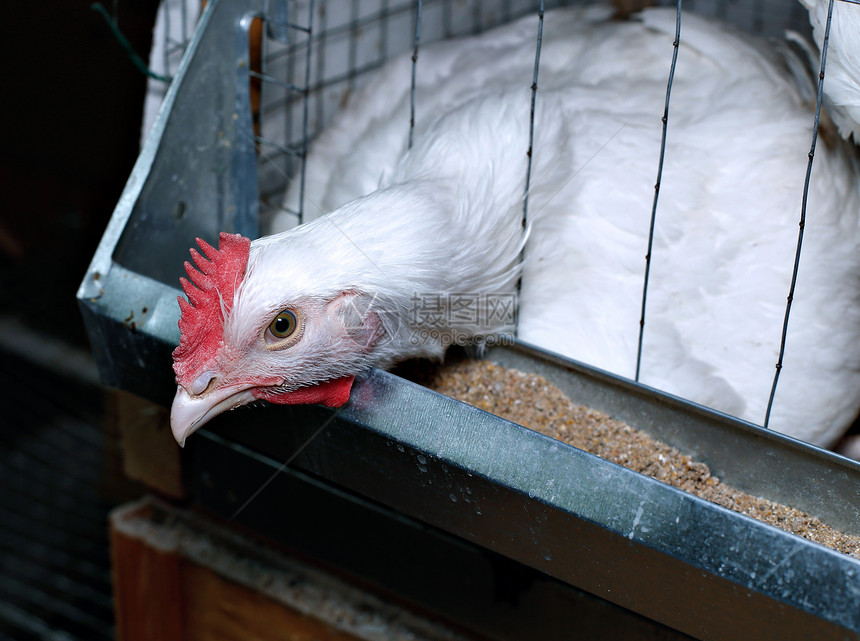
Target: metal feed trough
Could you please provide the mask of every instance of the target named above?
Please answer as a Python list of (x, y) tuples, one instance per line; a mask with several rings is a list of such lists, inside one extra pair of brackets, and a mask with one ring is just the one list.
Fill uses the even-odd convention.
[[(810, 639), (860, 639), (860, 561), (743, 516), (376, 369), (356, 383), (350, 402), (338, 412), (319, 407), (267, 407), (226, 414), (190, 439), (183, 457), (192, 501), (464, 627), (496, 639), (575, 638), (574, 630), (601, 630), (595, 638)], [(213, 241), (222, 229), (257, 236), (259, 214), (277, 191), (278, 176), (301, 175), (304, 145), (348, 90), (386, 57), (413, 46), (415, 5), (383, 1), (330, 3), (325, 13), (305, 4), (258, 0), (210, 0), (77, 296), (104, 382), (168, 406), (175, 391), (170, 354), (178, 339), (178, 277), (195, 235)], [(860, 467), (854, 462), (525, 345), (491, 349), (486, 358), (549, 378), (575, 402), (606, 412), (708, 464), (714, 474), (737, 488), (802, 509), (847, 533), (860, 534)], [(502, 5), (424, 2), (421, 39), (480, 28), (532, 9), (514, 2)], [(271, 141), (253, 128), (251, 79), (263, 84), (263, 117), (277, 98), (284, 140)], [(287, 75), (273, 83), (270, 69), (249, 66), (248, 33), (254, 17), (264, 17), (263, 59), (282, 63)], [(724, 5), (755, 21), (757, 6)]]

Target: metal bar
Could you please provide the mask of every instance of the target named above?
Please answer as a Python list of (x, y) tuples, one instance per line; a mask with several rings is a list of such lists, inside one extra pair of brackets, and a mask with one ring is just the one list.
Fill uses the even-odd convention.
[(786, 344), (788, 327), (798, 274), (806, 219), (809, 189), (815, 150), (817, 142), (822, 103), (826, 61), (834, 0), (829, 0), (824, 39), (822, 43), (816, 105), (811, 142), (803, 189), (801, 211), (793, 269), (785, 310), (780, 341), (779, 352), (763, 425), (766, 429), (769, 425), (772, 408), (782, 368)]
[(308, 18), (305, 75), (302, 108), (302, 144), (303, 152), (300, 167), (300, 181), (298, 223), (302, 223), (304, 219), (304, 200), (307, 166), (307, 150), (310, 140), (309, 131), (309, 89), (311, 74), (311, 63), (313, 47), (313, 26), (315, 6), (314, 0), (309, 0), (308, 7)]
[(651, 214), (647, 247), (645, 271), (643, 285), (636, 363), (634, 380), (639, 381), (640, 373), (644, 335), (647, 296), (649, 281), (654, 233), (657, 209), (664, 164), (670, 100), (671, 91), (679, 49), (682, 6), (682, 0), (678, 0), (677, 8), (675, 37), (673, 43), (673, 54), (667, 86), (664, 110), (662, 118), (662, 133), (657, 176)]
[(628, 424), (708, 465), (712, 474), (738, 489), (798, 508), (849, 534), (860, 535), (860, 463), (665, 393), (632, 381), (521, 343), (489, 349), (484, 358), (510, 368), (542, 375), (554, 384), (574, 402), (603, 412)]
[(288, 0), (271, 0), (267, 3), (266, 10), (266, 15), (267, 35), (275, 40), (284, 43), (289, 43), (289, 29), (293, 26), (289, 19), (289, 5)]
[(304, 158), (306, 155), (305, 151), (286, 146), (261, 136), (255, 136), (255, 141), (261, 144), (274, 149), (286, 155), (300, 158)]
[[(387, 0), (385, 0), (383, 8), (376, 12), (367, 15), (358, 19), (355, 26), (360, 31), (382, 20), (408, 12), (412, 9), (410, 4), (401, 5), (392, 9), (388, 8)], [(352, 30), (351, 25), (349, 23), (328, 29), (320, 29), (316, 30), (318, 40), (337, 37), (348, 37)], [(302, 45), (294, 44), (275, 54), (272, 59), (287, 56), (293, 56), (299, 49)], [(292, 28), (309, 33), (308, 28), (297, 25), (290, 25)]]
[(504, 641), (549, 641), (564, 638), (579, 639), (586, 628), (597, 638), (610, 641), (644, 640), (681, 641), (688, 637), (493, 552), (415, 520), (324, 481), (291, 465), (282, 470), (282, 463), (208, 431), (189, 441), (185, 454), (194, 502), (225, 518), (236, 511), (237, 502), (270, 479), (263, 494), (235, 519), (243, 526), (348, 575), (361, 577), (362, 584), (393, 595), (425, 612), (489, 640)]
[[(265, 476), (273, 485), (284, 469), (297, 469), (524, 564), (557, 579), (692, 636), (711, 639), (860, 638), (860, 562), (718, 506), (376, 369), (356, 384), (351, 402), (336, 414), (323, 408), (279, 407), (257, 412), (232, 413), (211, 424), (218, 437), (275, 461)], [(234, 506), (247, 503), (238, 518), (281, 510), (286, 497), (266, 491), (247, 501), (260, 485), (260, 477), (234, 498)]]
[(410, 100), (410, 114), (408, 144), (408, 149), (412, 148), (415, 123), (415, 100), (416, 78), (418, 56), (421, 30), (422, 0), (417, 0), (413, 46), (411, 77)]
[[(538, 15), (538, 24), (532, 82), (530, 87), (531, 93), (529, 127), (529, 139), (527, 153), (527, 164), (523, 197), (522, 220), (523, 231), (528, 229), (528, 204), (533, 155), (535, 110), (540, 60), (544, 17), (544, 1), (541, 0)], [(520, 297), (522, 285), (522, 273), (517, 281), (517, 323), (515, 327), (515, 332), (518, 327)], [(519, 261), (521, 267), (525, 257), (525, 246), (520, 252)]]
[(269, 75), (268, 75), (251, 70), (249, 73), (250, 77), (259, 79), (266, 82), (286, 89), (298, 93), (302, 93), (304, 89), (286, 81), (282, 81)]

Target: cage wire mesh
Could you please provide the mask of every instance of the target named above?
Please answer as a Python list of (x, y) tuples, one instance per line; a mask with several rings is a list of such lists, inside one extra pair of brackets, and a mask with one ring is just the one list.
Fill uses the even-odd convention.
[(200, 8), (200, 0), (163, 0), (158, 9), (153, 34), (153, 42), (149, 58), (147, 89), (144, 107), (143, 125), (141, 129), (142, 139), (148, 134), (163, 100), (168, 86), (193, 35)]
[[(304, 184), (307, 149), (336, 113), (371, 76), (372, 72), (396, 56), (420, 51), (419, 47), (436, 41), (479, 33), (542, 9), (589, 3), (558, 0), (313, 0), (268, 0), (256, 3), (240, 20), (239, 34), (217, 33), (217, 42), (232, 43), (247, 55), (247, 69), (235, 77), (249, 95), (247, 104), (228, 104), (237, 119), (253, 118), (251, 128), (241, 129), (231, 157), (216, 160), (230, 166), (226, 180), (251, 183), (233, 187), (232, 199), (207, 193), (224, 187), (193, 178), (195, 168), (179, 179), (174, 165), (164, 169), (156, 159), (156, 170), (173, 173), (168, 181), (186, 194), (172, 207), (172, 220), (181, 221), (187, 209), (207, 212), (214, 204), (222, 213), (217, 226), (252, 235), (266, 229), (271, 216), (285, 211), (284, 195), (293, 181)], [(808, 12), (797, 0), (689, 0), (682, 5), (669, 0), (653, 3), (727, 22), (743, 32), (781, 40), (789, 30), (811, 42)], [(195, 0), (165, 0), (150, 62), (165, 74), (175, 71), (175, 60), (199, 8)], [(180, 269), (169, 260), (155, 266), (137, 250), (142, 237), (135, 230), (158, 220), (156, 215), (148, 215), (147, 189), (117, 250), (117, 261), (172, 285)], [(199, 98), (200, 117), (214, 122), (226, 116)], [(299, 196), (299, 210), (289, 211), (297, 224), (302, 222), (304, 195)], [(247, 223), (225, 223), (236, 209), (243, 212)], [(614, 4), (621, 12), (641, 8), (636, 2), (627, 7), (619, 0)], [(533, 76), (522, 78), (524, 87), (534, 83)], [(667, 77), (670, 73), (670, 52), (667, 44)], [(411, 134), (411, 123), (405, 119), (402, 127)], [(208, 55), (206, 50), (191, 51), (192, 56)], [(173, 232), (169, 225), (163, 228), (165, 238)], [(420, 63), (413, 67), (413, 74), (422, 72)], [(655, 128), (660, 127), (659, 114), (655, 114)], [(168, 150), (181, 158), (183, 150)], [(153, 190), (165, 182), (153, 181)], [(535, 20), (536, 46), (539, 25)], [(217, 67), (215, 73), (230, 73)], [(798, 201), (803, 186), (798, 184)]]
[[(290, 179), (301, 179), (301, 161), (307, 142), (313, 140), (372, 72), (393, 57), (410, 52), (415, 44), (416, 27), (420, 30), (420, 44), (482, 32), (538, 10), (587, 3), (550, 0), (541, 3), (536, 0), (406, 0), (299, 0), (279, 3), (281, 19), (289, 15), (292, 35), (283, 40), (272, 38), (270, 29), (263, 30), (262, 91), (259, 167), (259, 193), (263, 220), (283, 206), (281, 198)], [(688, 0), (682, 10), (725, 21), (748, 33), (767, 37), (782, 38), (788, 29), (807, 37), (810, 31), (808, 15), (800, 3), (792, 0)], [(276, 19), (272, 10), (260, 17), (268, 23)], [(667, 0), (654, 3), (659, 6), (675, 6), (674, 2)], [(532, 77), (523, 78), (524, 86), (532, 83)], [(294, 212), (299, 221), (303, 212)]]
[[(345, 104), (367, 74), (385, 63), (389, 58), (413, 50), (413, 100), (408, 138), (411, 147), (415, 113), (414, 94), (415, 74), (421, 72), (417, 63), (421, 43), (479, 33), (538, 10), (540, 19), (536, 27), (535, 73), (532, 78), (523, 77), (523, 84), (532, 83), (532, 127), (534, 116), (534, 97), (538, 79), (543, 11), (571, 3), (553, 0), (529, 1), (503, 0), (499, 2), (435, 0), (400, 2), (350, 0), (338, 3), (324, 0), (303, 0), (293, 3), (278, 3), (279, 16), (263, 15), (268, 25), (282, 24), (290, 10), (296, 15), (308, 14), (307, 29), (294, 29), (301, 34), (299, 38), (272, 38), (272, 28), (264, 30), (262, 65), (262, 99), (257, 141), (259, 150), (259, 188), (262, 219), (284, 207), (283, 194), (290, 179), (302, 181), (303, 195), (304, 167), (302, 163), (307, 145), (324, 127), (334, 113)], [(727, 22), (753, 35), (778, 38), (790, 31), (809, 36), (808, 17), (799, 2), (756, 0), (749, 2), (726, 0), (688, 2), (685, 10)], [(659, 188), (654, 204), (645, 272), (635, 379), (639, 379), (645, 324), (653, 219), (658, 209)], [(669, 73), (663, 142), (657, 180), (659, 184), (672, 77), (677, 56), (677, 45)], [(530, 139), (522, 221), (526, 224), (532, 151)], [(764, 423), (767, 427), (782, 360), (781, 353)], [(635, 10), (642, 5), (615, 3), (620, 12)], [(304, 219), (302, 194), (295, 216), (297, 225)], [(677, 3), (679, 35), (682, 3)], [(655, 3), (672, 7), (671, 1)]]
[[(260, 85), (262, 97), (255, 114), (260, 124), (255, 128), (259, 170), (258, 186), (262, 217), (282, 207), (282, 197), (290, 180), (299, 178), (305, 149), (371, 73), (393, 57), (408, 52), (415, 43), (416, 26), (420, 25), (420, 44), (482, 32), (538, 10), (588, 3), (560, 0), (421, 0), (268, 0), (266, 9), (254, 18), (262, 21), (266, 28), (252, 33), (250, 47), (262, 50), (258, 68), (250, 71), (252, 82)], [(682, 10), (729, 23), (746, 32), (760, 36), (782, 38), (786, 31), (793, 31), (807, 38), (810, 32), (807, 12), (796, 0), (687, 0)], [(143, 132), (147, 133), (164, 93), (164, 86), (176, 71), (181, 54), (189, 44), (200, 9), (199, 0), (164, 0), (159, 9), (150, 61), (151, 71), (167, 78), (150, 78)], [(640, 6), (676, 6), (671, 0), (657, 0)]]
[[(302, 163), (307, 147), (373, 72), (392, 58), (410, 51), (416, 44), (416, 28), (420, 29), (420, 44), (480, 33), (543, 8), (588, 4), (571, 0), (421, 0), (266, 0), (264, 9), (248, 21), (252, 92), (260, 91), (259, 103), (253, 105), (259, 208), (263, 225), (272, 213), (283, 208), (283, 196), (291, 180), (301, 180)], [(760, 36), (782, 38), (787, 30), (808, 38), (810, 31), (807, 11), (795, 0), (687, 0), (682, 10), (728, 22), (741, 30)], [(169, 80), (176, 71), (181, 53), (188, 46), (201, 6), (198, 0), (164, 0), (159, 10), (150, 60), (151, 70)], [(163, 95), (166, 81), (150, 78), (143, 132), (148, 132)], [(650, 3), (628, 3), (637, 6), (676, 6), (671, 0), (660, 0)], [(259, 20), (265, 26), (261, 29), (251, 26)], [(297, 222), (302, 219), (302, 212), (295, 211)], [(524, 84), (531, 84), (531, 77), (523, 79)]]

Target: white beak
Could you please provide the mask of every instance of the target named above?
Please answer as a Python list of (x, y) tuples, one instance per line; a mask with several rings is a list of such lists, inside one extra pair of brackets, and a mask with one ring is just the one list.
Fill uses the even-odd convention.
[(170, 420), (172, 432), (178, 444), (183, 447), (187, 437), (215, 416), (227, 410), (246, 404), (255, 400), (250, 388), (241, 389), (233, 388), (216, 389), (200, 395), (190, 395), (182, 386), (178, 386), (176, 394), (171, 408)]

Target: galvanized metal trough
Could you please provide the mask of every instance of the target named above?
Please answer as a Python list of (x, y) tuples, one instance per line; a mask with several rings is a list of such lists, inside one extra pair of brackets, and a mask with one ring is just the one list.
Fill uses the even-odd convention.
[[(594, 638), (800, 639), (860, 639), (860, 561), (730, 511), (385, 372), (374, 369), (357, 382), (348, 405), (336, 411), (318, 407), (266, 407), (228, 413), (191, 438), (183, 459), (192, 503), (384, 591), (491, 639), (573, 638), (596, 630)], [(104, 382), (168, 406), (175, 390), (169, 354), (178, 340), (177, 277), (195, 235), (213, 240), (221, 229), (257, 235), (256, 151), (248, 91), (247, 22), (270, 4), (261, 1), (211, 1), (77, 295)], [(523, 344), (490, 349), (485, 357), (508, 366), (544, 375), (576, 402), (608, 413), (708, 464), (715, 475), (742, 490), (797, 507), (848, 533), (860, 534), (860, 464)]]

